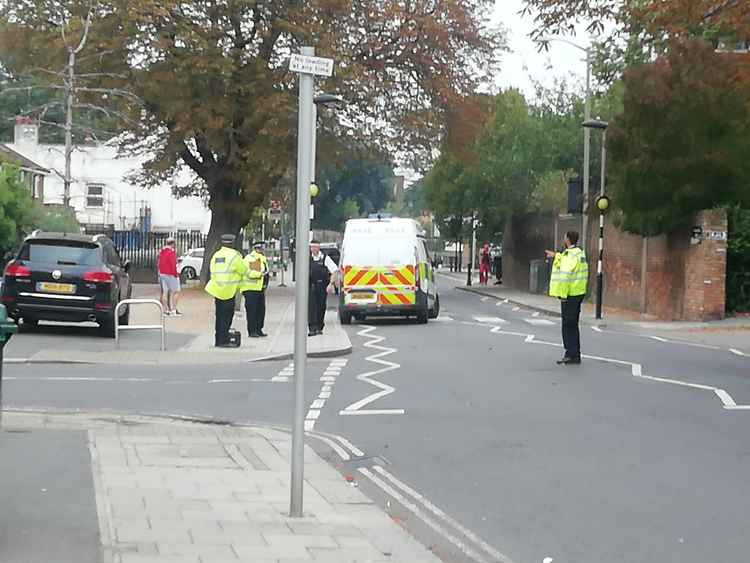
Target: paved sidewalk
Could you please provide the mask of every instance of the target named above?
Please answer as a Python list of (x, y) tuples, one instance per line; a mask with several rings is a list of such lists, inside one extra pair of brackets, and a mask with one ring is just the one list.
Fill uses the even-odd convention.
[[(167, 352), (159, 351), (159, 331), (125, 331), (120, 334), (120, 348), (116, 348), (114, 340), (99, 337), (94, 327), (82, 327), (71, 325), (42, 325), (38, 331), (15, 336), (7, 346), (5, 356), (9, 362), (68, 363), (137, 364), (204, 364), (227, 363), (292, 357), (294, 342), (294, 288), (272, 284), (267, 291), (267, 309), (265, 327), (268, 338), (248, 338), (244, 307), (236, 312), (232, 327), (243, 334), (242, 345), (239, 349), (214, 348), (214, 300), (199, 287), (189, 287), (182, 292), (179, 307), (183, 317), (165, 317)], [(308, 339), (308, 355), (324, 357), (346, 354), (351, 351), (351, 342), (339, 323), (333, 297), (326, 316), (326, 329), (323, 335)], [(158, 325), (160, 321), (157, 307), (144, 305), (132, 306), (130, 324), (135, 325)], [(141, 284), (134, 287), (134, 298), (159, 299), (159, 290), (157, 285)]]
[[(45, 429), (86, 430), (91, 459), (104, 563), (276, 563), (287, 562), (364, 563), (439, 563), (438, 559), (306, 445), (304, 518), (288, 518), (290, 434), (266, 427), (232, 427), (135, 417), (41, 414), (6, 411), (3, 416), (4, 430)], [(42, 561), (30, 553), (27, 561)]]

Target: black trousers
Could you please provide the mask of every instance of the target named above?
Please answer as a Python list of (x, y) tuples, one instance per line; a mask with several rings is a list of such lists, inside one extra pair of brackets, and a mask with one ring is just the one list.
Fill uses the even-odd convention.
[(223, 300), (215, 298), (215, 345), (219, 345), (226, 344), (228, 340), (228, 334), (231, 327), (234, 315), (235, 303), (235, 298)]
[(323, 282), (314, 282), (310, 284), (309, 297), (309, 327), (310, 331), (322, 331), (324, 327), (324, 320), (327, 303), (327, 283)]
[(565, 356), (572, 359), (580, 359), (580, 339), (579, 322), (582, 302), (585, 296), (581, 295), (561, 300), (562, 333), (563, 343), (565, 350)]
[(254, 291), (248, 290), (243, 292), (245, 307), (248, 335), (258, 334), (262, 329), (264, 324), (265, 310), (265, 295), (263, 291)]

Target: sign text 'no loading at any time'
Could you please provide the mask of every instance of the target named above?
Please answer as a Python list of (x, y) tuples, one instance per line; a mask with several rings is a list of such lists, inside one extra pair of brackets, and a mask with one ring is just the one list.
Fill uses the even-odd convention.
[(329, 77), (333, 74), (334, 59), (298, 54), (292, 54), (289, 67), (290, 71), (300, 73), (317, 75)]

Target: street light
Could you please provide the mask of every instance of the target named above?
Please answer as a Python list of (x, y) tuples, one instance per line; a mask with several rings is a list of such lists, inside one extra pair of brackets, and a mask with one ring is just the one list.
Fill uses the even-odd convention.
[[(590, 132), (589, 128), (584, 128), (584, 153), (583, 176), (582, 229), (583, 250), (586, 251), (588, 220), (588, 216), (587, 212), (590, 183)], [(591, 47), (584, 47), (574, 42), (564, 38), (552, 37), (545, 37), (540, 40), (544, 43), (555, 41), (567, 44), (585, 53), (586, 71), (586, 91), (584, 115), (584, 120), (588, 122), (591, 118), (591, 66), (592, 64)]]
[(603, 260), (604, 217), (610, 206), (610, 200), (605, 194), (606, 154), (606, 135), (608, 126), (608, 122), (595, 119), (590, 119), (583, 122), (582, 126), (585, 130), (596, 129), (602, 131), (601, 179), (600, 188), (600, 193), (596, 203), (599, 210), (599, 238), (597, 270), (596, 307), (596, 319), (602, 319), (603, 279), (603, 270), (602, 266)]

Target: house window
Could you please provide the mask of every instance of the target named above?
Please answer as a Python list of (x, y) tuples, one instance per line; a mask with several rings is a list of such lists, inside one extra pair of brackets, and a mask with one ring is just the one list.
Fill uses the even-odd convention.
[(86, 207), (93, 208), (104, 208), (104, 184), (87, 184), (86, 203)]

